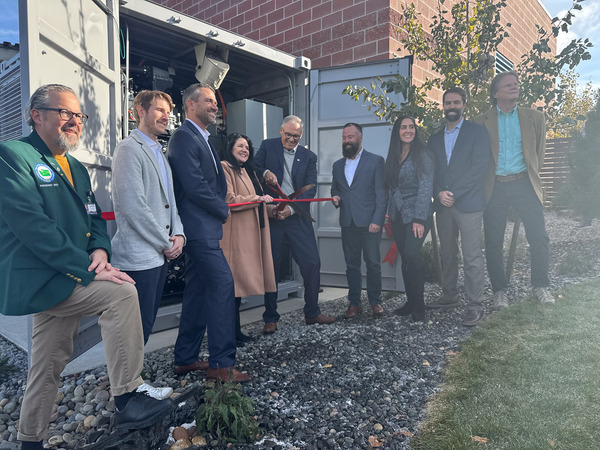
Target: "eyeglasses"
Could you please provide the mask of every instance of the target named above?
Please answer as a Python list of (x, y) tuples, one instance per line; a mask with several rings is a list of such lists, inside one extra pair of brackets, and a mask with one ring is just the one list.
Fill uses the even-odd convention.
[(61, 119), (68, 121), (74, 117), (82, 124), (86, 123), (88, 119), (88, 115), (80, 113), (75, 113), (66, 109), (52, 108), (48, 108), (45, 107), (41, 108), (36, 108), (34, 109), (49, 111), (54, 111), (58, 112)]
[(291, 134), (287, 132), (284, 132), (284, 135), (286, 139), (299, 140), (301, 137), (301, 135), (295, 134)]

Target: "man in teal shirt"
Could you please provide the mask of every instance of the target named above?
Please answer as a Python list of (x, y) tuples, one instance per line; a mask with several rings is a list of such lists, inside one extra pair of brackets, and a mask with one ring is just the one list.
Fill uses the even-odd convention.
[(21, 409), (18, 439), (22, 441), (22, 449), (43, 449), (42, 441), (51, 416), (61, 374), (73, 351), (73, 341), (78, 331), (81, 316), (98, 315), (104, 341), (108, 371), (116, 407), (116, 427), (124, 430), (144, 428), (159, 420), (169, 408), (171, 401), (150, 397), (157, 392), (143, 392), (145, 385), (140, 377), (143, 363), (143, 337), (137, 295), (132, 278), (109, 265), (110, 241), (91, 187), (89, 176), (84, 166), (67, 152), (75, 150), (87, 116), (81, 112), (79, 101), (71, 88), (57, 84), (41, 86), (32, 96), (26, 111), (26, 118), (33, 131), (28, 137), (0, 144), (0, 255), (0, 313), (7, 315), (34, 314), (30, 369)]
[(487, 267), (494, 294), (494, 307), (498, 309), (508, 306), (507, 284), (504, 266), (503, 249), (508, 207), (512, 206), (523, 222), (530, 251), (532, 293), (541, 303), (550, 304), (556, 302), (548, 290), (549, 282), (549, 238), (546, 231), (544, 218), (542, 185), (539, 173), (544, 160), (546, 127), (544, 114), (536, 110), (516, 106), (520, 90), (517, 72), (511, 71), (498, 74), (493, 80), (490, 87), (490, 100), (493, 108), (473, 121), (485, 126), (489, 131), (493, 161), (485, 182), (487, 206), (484, 215), (484, 229)]

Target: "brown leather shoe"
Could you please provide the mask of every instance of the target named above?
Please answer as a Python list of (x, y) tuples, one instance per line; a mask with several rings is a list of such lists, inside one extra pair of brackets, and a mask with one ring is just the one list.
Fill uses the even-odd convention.
[(246, 373), (241, 372), (237, 370), (232, 366), (228, 367), (215, 369), (209, 367), (206, 372), (206, 380), (216, 380), (222, 382), (229, 380), (232, 376), (232, 380), (237, 383), (243, 383), (252, 380), (252, 377)]
[(379, 304), (372, 304), (371, 307), (373, 315), (374, 316), (381, 316), (384, 312), (384, 311), (383, 307)]
[(264, 334), (272, 334), (276, 332), (277, 330), (277, 323), (272, 322), (268, 322), (264, 324), (263, 331)]
[(358, 306), (349, 306), (345, 314), (344, 313), (344, 318), (347, 319), (355, 318), (356, 317), (363, 312), (363, 311), (362, 307)]
[(319, 315), (313, 318), (305, 318), (306, 322), (307, 325), (316, 324), (331, 324), (335, 322), (335, 318), (330, 316), (326, 316), (322, 314), (319, 314)]
[(174, 368), (174, 373), (178, 375), (184, 375), (192, 371), (206, 371), (209, 367), (208, 361), (203, 360), (198, 360), (191, 364), (183, 366), (179, 366), (175, 365)]

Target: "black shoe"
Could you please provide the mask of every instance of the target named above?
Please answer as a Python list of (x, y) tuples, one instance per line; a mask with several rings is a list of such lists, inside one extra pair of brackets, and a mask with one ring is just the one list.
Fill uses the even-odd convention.
[(21, 445), (21, 449), (24, 450), (42, 450), (44, 449), (42, 441), (22, 441)]
[(423, 311), (419, 312), (412, 312), (411, 317), (413, 322), (424, 322), (425, 316), (425, 312)]
[(465, 326), (470, 326), (468, 327), (474, 326), (484, 318), (485, 314), (483, 309), (479, 310), (468, 310), (465, 315), (462, 321), (462, 325)]
[(412, 313), (412, 306), (407, 303), (401, 307), (393, 311), (395, 315), (406, 316), (411, 315)]
[(251, 336), (247, 335), (244, 334), (240, 332), (240, 333), (236, 335), (236, 339), (237, 341), (246, 342), (251, 342), (255, 341), (255, 338)]
[(153, 424), (165, 416), (172, 403), (171, 399), (157, 400), (144, 393), (135, 392), (131, 397), (122, 411), (117, 410), (115, 413), (115, 429), (127, 431), (146, 428)]

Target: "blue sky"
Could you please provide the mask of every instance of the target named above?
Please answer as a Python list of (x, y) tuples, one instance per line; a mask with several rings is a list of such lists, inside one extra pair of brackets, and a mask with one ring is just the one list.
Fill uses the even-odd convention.
[[(591, 81), (595, 88), (600, 88), (600, 0), (585, 0), (582, 4), (583, 10), (577, 13), (572, 26), (568, 35), (561, 35), (559, 46), (569, 42), (572, 38), (589, 37), (595, 45), (592, 49), (592, 60), (583, 62), (575, 69), (580, 75), (580, 83), (584, 84)], [(14, 43), (18, 41), (18, 0), (0, 0), (0, 38), (0, 42), (8, 41)], [(565, 13), (572, 4), (572, 0), (541, 0), (552, 17)]]

